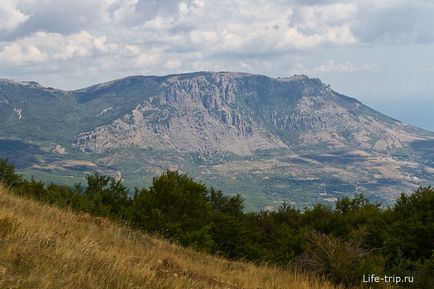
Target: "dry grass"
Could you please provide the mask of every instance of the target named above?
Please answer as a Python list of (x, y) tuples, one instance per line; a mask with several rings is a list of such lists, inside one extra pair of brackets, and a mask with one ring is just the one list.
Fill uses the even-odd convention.
[(298, 288), (328, 289), (336, 288), (325, 281), (294, 272), (266, 266), (259, 266), (242, 262), (235, 262), (185, 249), (170, 243), (110, 222), (101, 218), (94, 218), (84, 214), (78, 215), (72, 212), (40, 204), (34, 201), (17, 197), (0, 186), (0, 288), (148, 288), (152, 289), (173, 288), (185, 289), (192, 288), (247, 289)]

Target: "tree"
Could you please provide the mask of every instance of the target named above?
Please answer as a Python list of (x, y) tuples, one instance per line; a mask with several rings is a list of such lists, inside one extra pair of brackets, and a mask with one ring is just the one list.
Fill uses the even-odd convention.
[(425, 188), (420, 188), (414, 193), (410, 195), (401, 194), (393, 208), (386, 212), (387, 224), (385, 235), (385, 252), (388, 257), (388, 266), (391, 267), (393, 263), (397, 263), (395, 259), (400, 255), (405, 259), (413, 261), (422, 261), (432, 258), (434, 250), (434, 190), (430, 187)]
[(3, 183), (4, 185), (11, 186), (17, 186), (21, 184), (22, 182), (22, 178), (21, 176), (16, 174), (14, 165), (9, 163), (8, 160), (2, 159), (0, 159), (0, 183)]
[(153, 179), (152, 186), (148, 189), (143, 189), (137, 192), (134, 198), (132, 208), (130, 213), (132, 223), (147, 230), (160, 233), (167, 237), (178, 241), (184, 245), (188, 245), (207, 250), (212, 248), (213, 243), (209, 233), (211, 220), (211, 207), (208, 200), (208, 191), (206, 186), (193, 180), (185, 175), (181, 174), (177, 171), (167, 171), (160, 176)]
[(229, 258), (243, 258), (250, 259), (258, 254), (252, 254), (252, 244), (251, 231), (252, 227), (247, 222), (247, 220), (243, 211), (244, 201), (240, 195), (232, 196), (234, 197), (225, 196), (222, 192), (211, 189), (210, 192), (210, 202), (212, 210), (212, 222), (211, 233), (215, 244), (213, 249), (214, 253), (223, 255)]
[(90, 213), (103, 216), (121, 217), (125, 215), (129, 203), (128, 190), (120, 181), (116, 181), (113, 177), (102, 175), (95, 173), (95, 174), (87, 176), (87, 187), (83, 195), (85, 199), (85, 203), (84, 205)]

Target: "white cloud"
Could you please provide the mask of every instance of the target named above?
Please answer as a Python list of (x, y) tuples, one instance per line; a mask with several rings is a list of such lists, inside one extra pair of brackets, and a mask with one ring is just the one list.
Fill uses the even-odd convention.
[(75, 58), (81, 58), (101, 55), (117, 51), (118, 45), (113, 43), (107, 43), (107, 36), (96, 37), (85, 31), (80, 32), (68, 35), (64, 35), (57, 33), (38, 32), (26, 37), (5, 45), (0, 50), (0, 59), (3, 63), (7, 63), (20, 65), (24, 63), (41, 62), (64, 60), (69, 60)]
[(37, 63), (46, 61), (48, 59), (48, 55), (40, 50), (36, 46), (31, 45), (24, 47), (18, 44), (14, 43), (7, 46), (0, 52), (0, 62), (7, 62), (18, 65), (30, 63)]
[(208, 31), (194, 30), (196, 31), (191, 31), (189, 35), (192, 43), (196, 46), (207, 46), (212, 45), (219, 41), (220, 39), (220, 35), (215, 31)]
[(244, 70), (276, 75), (287, 75), (291, 73), (300, 73), (304, 69), (311, 73), (373, 71), (379, 68), (372, 64), (383, 60), (379, 57), (347, 62), (351, 55), (341, 56), (332, 53), (334, 49), (341, 51), (384, 44), (397, 46), (412, 43), (434, 43), (434, 22), (432, 18), (434, 7), (433, 1), (415, 0), (411, 1), (399, 0), (276, 0), (272, 1), (226, 0), (217, 1), (205, 0), (0, 0), (0, 73), (29, 74), (30, 70), (38, 70), (37, 76), (45, 74), (71, 74), (86, 81), (90, 81), (78, 66), (86, 67), (92, 75), (102, 74), (115, 77), (147, 72), (159, 74), (196, 70)]
[[(11, 39), (0, 44), (0, 49), (14, 43), (24, 47), (31, 45), (48, 54), (48, 59), (64, 60), (105, 55), (111, 55), (114, 60), (128, 58), (134, 55), (140, 64), (158, 63), (158, 58), (179, 59), (183, 65), (198, 51), (204, 60), (219, 57), (238, 57), (237, 61), (242, 61), (250, 57), (270, 57), (311, 49), (354, 45), (386, 35), (389, 39), (394, 36), (384, 28), (376, 28), (381, 22), (378, 17), (396, 7), (416, 7), (402, 0), (369, 1), (351, 0), (346, 2), (338, 1), (254, 1), (168, 0), (155, 1), (135, 0), (76, 0), (72, 2), (64, 0), (7, 0), (0, 3), (0, 11), (10, 11), (8, 15), (15, 15), (13, 25), (4, 20), (1, 25), (15, 28), (24, 23), (15, 40)], [(419, 38), (426, 38), (424, 27), (420, 25), (418, 29)], [(361, 23), (359, 19), (370, 19), (369, 23)], [(41, 39), (53, 46), (43, 45)], [(156, 50), (160, 50), (159, 55), (154, 54)], [(372, 20), (377, 16), (378, 23)], [(414, 0), (420, 4), (423, 0)]]
[(242, 37), (236, 34), (232, 33), (226, 33), (228, 34), (224, 35), (222, 40), (223, 48), (226, 50), (240, 50), (240, 49), (242, 46)]
[(331, 59), (326, 62), (316, 67), (311, 71), (314, 73), (337, 72), (349, 73), (353, 72), (364, 71), (373, 71), (378, 69), (378, 64), (375, 63), (371, 64), (363, 64), (359, 65), (351, 64), (353, 63), (347, 61), (342, 63), (336, 63), (333, 59), (332, 61)]
[(30, 17), (25, 14), (17, 8), (15, 1), (9, 0), (2, 0), (0, 3), (0, 32), (9, 32), (14, 30), (20, 25), (26, 21)]
[(165, 63), (164, 67), (167, 69), (171, 70), (176, 69), (182, 67), (182, 62), (176, 59), (172, 60), (170, 60)]
[(134, 58), (132, 62), (130, 63), (137, 67), (141, 67), (144, 69), (148, 69), (153, 66), (160, 63), (161, 59), (161, 52), (159, 51), (150, 51), (142, 53), (141, 54)]
[(184, 16), (188, 14), (189, 12), (189, 6), (184, 2), (183, 2), (179, 4), (179, 12), (181, 16)]
[(95, 37), (86, 31), (81, 31), (81, 32), (69, 35), (65, 37), (63, 36), (55, 35), (56, 38), (58, 38), (58, 52), (54, 54), (54, 58), (66, 60), (77, 57), (84, 57), (100, 53), (106, 53), (111, 50), (115, 51), (118, 45), (114, 44), (107, 44), (107, 37), (104, 36), (100, 37)]
[(301, 28), (308, 29), (318, 30), (329, 27), (335, 25), (341, 25), (347, 21), (352, 19), (358, 11), (358, 7), (355, 3), (349, 2), (347, 3), (335, 3), (323, 5), (302, 6), (294, 10), (295, 12), (291, 19), (293, 24)]
[(137, 55), (141, 53), (141, 48), (139, 46), (133, 45), (127, 45), (126, 44), (125, 49), (128, 54)]

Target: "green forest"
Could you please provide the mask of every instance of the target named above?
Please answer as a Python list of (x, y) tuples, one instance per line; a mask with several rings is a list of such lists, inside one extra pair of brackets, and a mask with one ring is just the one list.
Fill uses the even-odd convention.
[(137, 188), (132, 192), (121, 182), (109, 176), (99, 174), (87, 175), (87, 184), (77, 184), (73, 187), (45, 183), (32, 179), (28, 180), (17, 174), (13, 165), (4, 160), (0, 160), (0, 182), (11, 188), (14, 193), (56, 206), (111, 219), (134, 228), (166, 238), (173, 242), (199, 250), (232, 259), (241, 259), (259, 263), (275, 264), (284, 267), (290, 267), (324, 276), (335, 283), (349, 287), (358, 286), (384, 288), (391, 285), (384, 282), (362, 283), (364, 275), (411, 277), (411, 282), (397, 282), (398, 278), (393, 278), (393, 285), (404, 288), (434, 288), (434, 190), (430, 187), (420, 188), (410, 195), (401, 194), (393, 206), (384, 207), (379, 203), (372, 203), (362, 195), (356, 195), (352, 198), (344, 197), (331, 206), (320, 204), (300, 210), (284, 204), (276, 211), (245, 212), (241, 195), (229, 196), (218, 190), (210, 188), (186, 175), (175, 171), (168, 171), (154, 178), (150, 187)]

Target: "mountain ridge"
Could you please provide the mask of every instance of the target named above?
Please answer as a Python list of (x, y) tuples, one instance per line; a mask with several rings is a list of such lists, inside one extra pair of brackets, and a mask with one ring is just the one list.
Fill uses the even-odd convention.
[[(253, 74), (233, 72), (203, 72), (198, 72), (160, 76), (131, 76), (71, 91), (65, 91), (41, 87), (34, 84), (20, 86), (0, 81), (0, 125), (3, 130), (0, 140), (13, 140), (36, 145), (47, 153), (41, 153), (40, 161), (22, 168), (30, 174), (35, 172), (43, 178), (53, 177), (53, 170), (67, 179), (77, 179), (78, 174), (96, 169), (122, 176), (128, 183), (137, 184), (140, 178), (148, 178), (168, 168), (190, 171), (213, 185), (222, 187), (232, 193), (244, 193), (248, 200), (253, 195), (268, 206), (284, 201), (307, 205), (312, 202), (332, 200), (341, 195), (364, 192), (382, 200), (392, 200), (401, 190), (409, 190), (433, 180), (432, 152), (423, 145), (411, 145), (417, 142), (427, 143), (434, 138), (434, 134), (388, 117), (366, 106), (356, 99), (337, 93), (319, 79), (300, 75), (290, 77), (276, 78)], [(71, 173), (71, 161), (94, 165), (74, 166), (75, 171)], [(0, 142), (0, 156), (6, 155)], [(382, 193), (369, 193), (373, 189)]]

